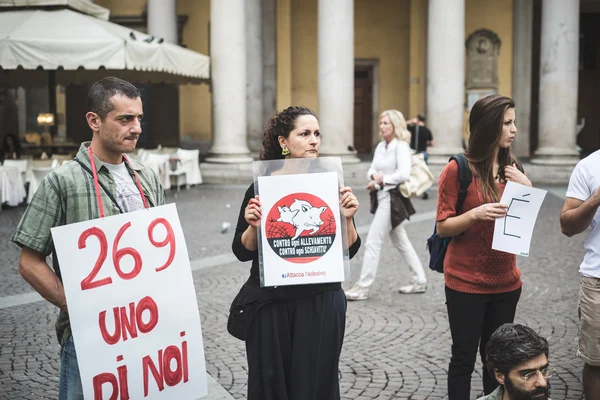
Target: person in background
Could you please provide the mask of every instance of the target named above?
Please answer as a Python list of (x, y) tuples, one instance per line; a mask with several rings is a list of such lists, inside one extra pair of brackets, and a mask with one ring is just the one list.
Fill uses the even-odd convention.
[[(58, 340), (61, 346), (61, 361), (58, 400), (83, 400), (83, 391), (62, 278), (51, 234), (51, 228), (102, 217), (102, 209), (106, 217), (165, 204), (164, 191), (156, 174), (148, 167), (134, 160), (127, 159), (126, 153), (134, 152), (139, 137), (142, 132), (140, 123), (143, 115), (141, 95), (138, 89), (130, 83), (114, 77), (106, 77), (95, 83), (88, 94), (88, 111), (85, 116), (92, 133), (92, 141), (82, 143), (76, 158), (77, 162), (70, 162), (51, 171), (41, 182), (11, 239), (22, 248), (19, 264), (19, 272), (28, 283), (44, 298), (60, 310), (55, 326)], [(47, 264), (46, 259), (51, 253), (53, 258), (52, 268)]]
[[(448, 400), (469, 400), (471, 387), (471, 376), (474, 369), (478, 347), (481, 359), (485, 360), (485, 347), (492, 333), (503, 324), (514, 320), (522, 285), (515, 255), (492, 249), (495, 220), (506, 215), (508, 206), (499, 202), (507, 182), (512, 181), (531, 187), (531, 183), (522, 171), (520, 165), (511, 153), (511, 145), (517, 133), (515, 122), (515, 105), (512, 99), (498, 95), (489, 95), (478, 100), (474, 105), (470, 114), (469, 123), (470, 134), (468, 148), (464, 154), (472, 172), (472, 181), (467, 190), (465, 199), (461, 210), (455, 210), (459, 192), (458, 163), (450, 162), (440, 174), (436, 222), (437, 234), (443, 238), (452, 237), (444, 261), (444, 275), (447, 311), (452, 340), (450, 365), (448, 371)], [(485, 368), (482, 373), (484, 390), (486, 395), (494, 391), (499, 383)]]
[[(410, 146), (412, 150), (423, 155), (425, 163), (428, 164), (428, 153), (427, 151), (428, 147), (432, 147), (434, 144), (432, 133), (425, 125), (426, 118), (424, 114), (418, 114), (417, 117), (407, 121), (407, 127), (411, 135)], [(429, 195), (429, 190), (422, 194), (422, 199), (428, 199)]]
[(583, 377), (583, 384), (586, 400), (600, 400), (600, 394), (600, 149), (578, 162), (571, 176), (560, 218), (561, 229), (564, 234), (569, 237), (582, 233), (591, 227), (584, 245), (586, 252), (579, 269), (581, 276), (579, 299), (580, 336), (577, 354), (584, 360)]
[(540, 336), (530, 328), (519, 324), (508, 323), (499, 327), (492, 335), (487, 343), (485, 365), (490, 375), (495, 377), (500, 386), (490, 395), (477, 399), (480, 400), (549, 400), (549, 392), (550, 386), (548, 380), (552, 375), (548, 360), (549, 352), (549, 347), (546, 339)]
[(352, 288), (346, 291), (347, 300), (367, 300), (369, 290), (375, 279), (377, 272), (385, 236), (389, 234), (393, 244), (398, 250), (413, 273), (412, 283), (399, 288), (400, 293), (421, 293), (426, 291), (426, 276), (420, 260), (409, 239), (403, 223), (415, 212), (411, 202), (399, 193), (397, 186), (409, 179), (411, 168), (411, 153), (409, 145), (410, 135), (406, 128), (406, 123), (401, 112), (397, 110), (388, 110), (381, 113), (379, 123), (381, 142), (377, 145), (368, 175), (370, 181), (367, 187), (371, 196), (371, 211), (375, 214), (369, 230), (366, 242), (366, 248), (360, 278)]
[[(252, 261), (249, 277), (232, 303), (231, 310), (241, 310), (243, 315), (253, 315), (243, 338), (235, 336), (245, 341), (248, 365), (248, 400), (306, 400), (321, 399), (340, 400), (338, 365), (344, 337), (347, 303), (340, 282), (332, 283), (265, 287), (261, 287), (259, 275), (258, 231), (263, 213), (259, 197), (254, 193), (254, 183), (247, 190), (241, 205), (236, 229), (232, 244), (233, 253), (241, 262)], [(274, 115), (268, 122), (264, 134), (260, 160), (274, 160), (318, 157), (322, 138), (318, 121), (313, 111), (307, 108), (292, 106)], [(353, 258), (360, 246), (360, 240), (352, 219), (360, 206), (350, 187), (341, 187), (340, 192), (340, 209), (344, 216), (348, 234), (349, 256)]]
[(21, 145), (18, 137), (12, 134), (8, 134), (4, 137), (0, 154), (0, 162), (2, 162), (6, 159), (19, 159), (21, 156)]

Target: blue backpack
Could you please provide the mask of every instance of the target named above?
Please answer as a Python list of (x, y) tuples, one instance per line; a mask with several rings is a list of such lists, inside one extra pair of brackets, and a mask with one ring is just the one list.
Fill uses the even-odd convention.
[[(437, 233), (436, 225), (434, 225), (434, 231), (427, 241), (427, 248), (430, 254), (429, 269), (442, 273), (443, 274), (444, 260), (448, 246), (452, 238), (441, 238)], [(456, 211), (458, 215), (466, 197), (468, 187), (470, 184), (472, 179), (472, 175), (468, 165), (468, 161), (462, 152), (451, 157), (449, 163), (453, 160), (457, 162), (459, 171), (458, 176), (460, 188), (456, 205)]]

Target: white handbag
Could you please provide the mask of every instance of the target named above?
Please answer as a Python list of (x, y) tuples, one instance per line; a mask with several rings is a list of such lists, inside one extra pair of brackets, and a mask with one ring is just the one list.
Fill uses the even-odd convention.
[(433, 185), (435, 178), (433, 174), (432, 174), (424, 160), (424, 156), (421, 152), (417, 154), (412, 154), (411, 159), (411, 172), (408, 180), (399, 185), (399, 190), (402, 195), (407, 198), (420, 196), (428, 190)]

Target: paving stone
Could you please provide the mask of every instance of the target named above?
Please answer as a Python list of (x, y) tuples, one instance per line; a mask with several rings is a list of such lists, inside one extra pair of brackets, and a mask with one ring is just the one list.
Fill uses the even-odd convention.
[[(388, 240), (384, 246), (378, 276), (367, 301), (348, 303), (346, 335), (340, 362), (340, 386), (342, 399), (447, 399), (447, 373), (451, 343), (445, 306), (443, 276), (427, 269), (428, 290), (425, 294), (401, 295), (396, 289), (411, 278), (408, 267)], [(558, 219), (563, 200), (549, 194), (544, 202), (533, 237), (530, 258), (518, 257), (524, 283), (522, 296), (517, 311), (516, 322), (527, 324), (548, 338), (551, 348), (550, 360), (558, 372), (552, 379), (553, 399), (583, 399), (581, 387), (581, 360), (576, 357), (578, 334), (577, 306), (579, 282), (578, 266), (583, 256), (584, 234), (568, 239), (560, 233)], [(56, 399), (58, 390), (59, 351), (54, 332), (55, 308), (45, 301), (0, 310), (0, 399)], [(193, 272), (204, 335), (207, 371), (236, 399), (245, 399), (247, 390), (247, 367), (244, 343), (227, 334), (226, 323), (229, 305), (248, 275), (250, 264), (237, 262)], [(192, 260), (230, 253), (232, 231), (220, 234), (221, 222), (230, 222), (234, 228), (245, 186), (202, 185), (179, 193), (176, 202)], [(32, 290), (17, 272), (19, 249), (8, 240), (25, 207), (2, 209), (0, 218), (0, 297), (26, 293)], [(424, 243), (433, 230), (433, 219), (408, 224), (407, 231), (424, 266), (429, 261)], [(362, 207), (355, 220), (358, 227), (369, 225), (372, 216), (368, 213), (368, 197), (364, 188), (354, 187)], [(414, 203), (419, 215), (435, 210), (437, 193), (433, 190), (430, 200), (415, 199)], [(481, 365), (479, 360), (472, 378), (472, 400), (482, 393)], [(351, 263), (352, 280), (359, 276), (364, 248)], [(174, 201), (174, 195), (170, 193), (167, 200)]]

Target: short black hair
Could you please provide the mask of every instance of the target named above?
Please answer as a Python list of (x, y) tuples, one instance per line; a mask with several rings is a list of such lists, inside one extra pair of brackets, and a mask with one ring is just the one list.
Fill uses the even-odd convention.
[(109, 113), (114, 109), (114, 105), (110, 99), (117, 94), (123, 95), (131, 99), (135, 99), (141, 97), (141, 94), (138, 88), (126, 81), (115, 77), (105, 77), (95, 83), (91, 88), (88, 94), (87, 104), (88, 112), (96, 113), (100, 118), (103, 121)]
[(421, 113), (417, 115), (417, 119), (422, 122), (425, 122), (426, 120), (426, 118), (424, 114)]
[(529, 327), (518, 324), (506, 323), (498, 328), (491, 336), (486, 346), (486, 366), (490, 374), (493, 376), (496, 369), (505, 375), (518, 365), (544, 353), (548, 358), (549, 348), (547, 340), (539, 335)]

